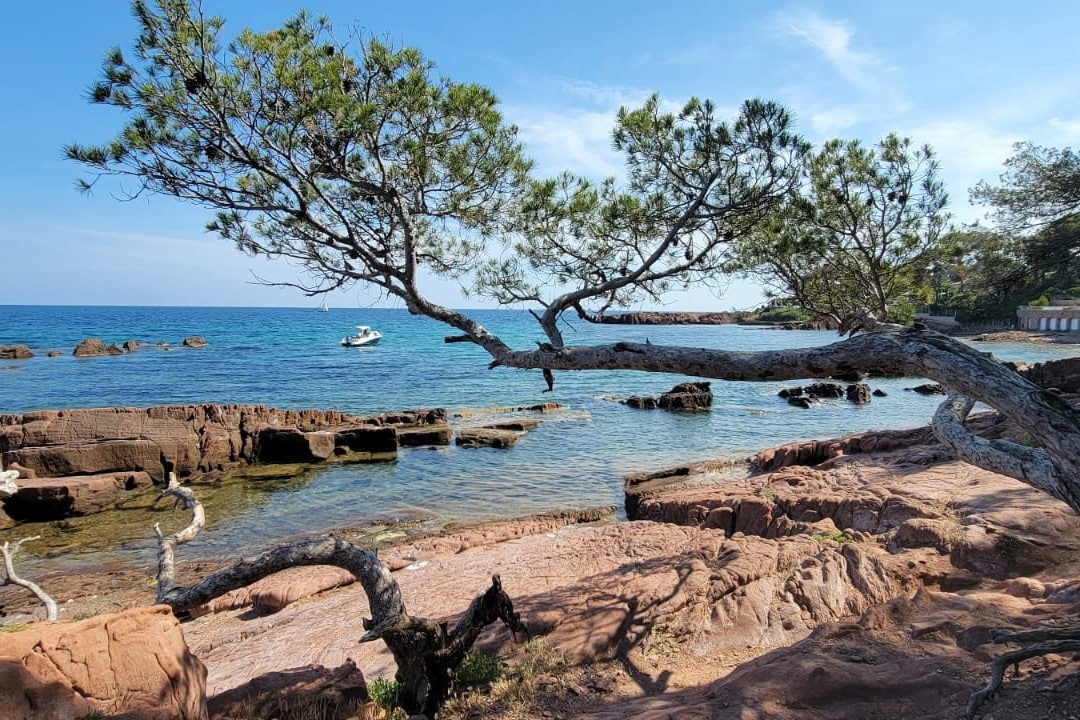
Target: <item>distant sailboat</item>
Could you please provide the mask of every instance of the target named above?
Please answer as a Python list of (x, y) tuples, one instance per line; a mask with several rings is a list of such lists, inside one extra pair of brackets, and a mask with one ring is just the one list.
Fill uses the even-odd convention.
[(318, 311), (325, 312), (329, 311), (329, 307), (327, 302), (325, 298), (324, 297)]

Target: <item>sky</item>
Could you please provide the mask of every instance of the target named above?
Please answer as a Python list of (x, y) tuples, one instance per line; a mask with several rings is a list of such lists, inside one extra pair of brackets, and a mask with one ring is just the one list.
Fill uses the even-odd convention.
[[(1080, 25), (1080, 4), (1071, 1), (843, 2), (548, 0), (544, 2), (373, 0), (202, 0), (206, 14), (224, 16), (230, 29), (270, 30), (302, 9), (327, 16), (337, 28), (362, 27), (366, 32), (420, 49), (446, 77), (486, 85), (501, 99), (504, 117), (515, 125), (541, 176), (568, 170), (597, 179), (621, 174), (620, 157), (611, 149), (610, 132), (619, 106), (636, 106), (654, 92), (674, 108), (695, 95), (731, 112), (751, 96), (779, 101), (795, 113), (797, 130), (817, 146), (836, 137), (872, 143), (892, 131), (935, 149), (957, 223), (985, 218), (985, 209), (969, 205), (968, 190), (980, 180), (996, 182), (1016, 141), (1076, 149), (1080, 131), (1080, 58), (1073, 30)], [(257, 280), (297, 280), (298, 270), (283, 262), (248, 257), (204, 230), (208, 212), (162, 196), (121, 202), (106, 190), (87, 196), (74, 189), (82, 168), (62, 157), (64, 143), (102, 143), (115, 135), (124, 119), (117, 109), (90, 105), (86, 97), (108, 47), (130, 48), (137, 30), (127, 0), (52, 0), (48, 15), (35, 2), (8, 3), (0, 47), (2, 106), (0, 122), (0, 304), (108, 305), (317, 306), (295, 289), (265, 286)], [(752, 308), (763, 298), (759, 287), (736, 280), (720, 298), (704, 290), (673, 296), (662, 309), (715, 310)], [(400, 306), (356, 287), (328, 296), (335, 307)], [(464, 299), (451, 283), (433, 281), (428, 290), (431, 299), (457, 308), (482, 305), (474, 298)]]

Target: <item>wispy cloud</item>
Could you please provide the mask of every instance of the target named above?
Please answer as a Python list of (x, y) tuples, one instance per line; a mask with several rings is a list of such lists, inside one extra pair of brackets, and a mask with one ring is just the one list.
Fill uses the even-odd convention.
[(611, 134), (614, 122), (614, 110), (607, 112), (590, 111), (571, 107), (542, 109), (519, 106), (506, 108), (506, 116), (518, 125), (527, 153), (535, 159), (541, 174), (552, 174), (565, 170), (593, 178), (601, 178), (620, 174), (622, 161), (612, 147)]
[(890, 69), (885, 62), (872, 52), (857, 49), (852, 42), (856, 32), (846, 23), (829, 19), (810, 11), (786, 11), (775, 16), (783, 34), (798, 38), (819, 52), (840, 76), (860, 90), (874, 94), (891, 94), (893, 91), (886, 79)]
[(1015, 134), (1003, 131), (991, 125), (956, 119), (946, 119), (926, 123), (902, 132), (919, 144), (928, 144), (937, 152), (943, 177), (948, 178), (947, 190), (950, 196), (950, 208), (957, 220), (969, 223), (986, 215), (985, 208), (972, 206), (969, 201), (969, 190), (980, 181), (995, 182), (1003, 170), (1005, 161), (1013, 152), (1013, 144), (1022, 138)]

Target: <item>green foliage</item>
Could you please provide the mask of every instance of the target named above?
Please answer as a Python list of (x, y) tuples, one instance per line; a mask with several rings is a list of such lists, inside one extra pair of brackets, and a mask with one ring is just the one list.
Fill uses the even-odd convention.
[(81, 182), (90, 190), (106, 175), (135, 179), (133, 195), (148, 192), (172, 196), (217, 211), (208, 228), (247, 253), (290, 259), (312, 278), (301, 287), (314, 293), (361, 280), (410, 300), (419, 268), (455, 277), (472, 266), (490, 234), (502, 230), (508, 203), (530, 170), (512, 126), (503, 123), (494, 95), (484, 87), (441, 79), (421, 52), (353, 34), (340, 41), (327, 20), (301, 13), (279, 28), (264, 32), (242, 30), (230, 39), (223, 36), (224, 20), (206, 17), (187, 0), (140, 0), (133, 6), (141, 31), (130, 58), (117, 49), (107, 52), (100, 78), (88, 94), (91, 102), (115, 107), (128, 118), (116, 137), (99, 145), (71, 144), (66, 156), (85, 165), (93, 175)]
[(1046, 295), (1042, 295), (1037, 298), (1033, 300), (1028, 303), (1029, 306), (1038, 307), (1045, 307), (1050, 305), (1050, 300)]
[(367, 689), (369, 698), (379, 706), (390, 713), (399, 705), (400, 695), (402, 688), (398, 682), (392, 680), (381, 678), (375, 678), (367, 681)]
[(502, 677), (505, 671), (505, 665), (499, 660), (481, 651), (476, 651), (467, 656), (458, 669), (456, 678), (459, 683), (467, 686), (488, 684)]
[(809, 320), (810, 316), (800, 307), (791, 305), (786, 305), (770, 308), (758, 314), (758, 320), (769, 322), (804, 322)]
[(774, 490), (770, 488), (766, 488), (762, 493), (763, 497), (765, 497), (768, 501), (772, 502), (776, 502), (777, 496)]
[(646, 299), (655, 300), (670, 289), (692, 286), (718, 287), (729, 243), (758, 223), (794, 189), (808, 145), (794, 132), (791, 114), (778, 104), (755, 99), (745, 102), (733, 122), (719, 120), (715, 106), (707, 100), (692, 99), (677, 113), (664, 112), (659, 97), (653, 96), (641, 108), (619, 110), (613, 134), (614, 146), (625, 158), (626, 180), (594, 182), (567, 173), (531, 184), (516, 207), (518, 236), (510, 241), (509, 252), (483, 265), (475, 290), (505, 304), (532, 301), (546, 306), (548, 319), (569, 308), (587, 316)]
[(736, 242), (729, 269), (756, 277), (781, 294), (792, 297), (810, 314), (839, 322), (854, 312), (866, 308), (879, 319), (906, 322), (913, 318), (915, 302), (925, 294), (925, 272), (941, 251), (939, 240), (948, 217), (945, 209), (948, 198), (939, 179), (937, 160), (929, 146), (913, 147), (910, 140), (889, 135), (870, 148), (857, 141), (831, 140), (810, 157), (801, 189), (752, 232)]
[(26, 629), (31, 626), (29, 623), (21, 622), (19, 623), (13, 623), (9, 625), (0, 625), (0, 633), (15, 633)]
[(837, 531), (832, 533), (816, 533), (811, 535), (812, 539), (817, 542), (832, 541), (841, 544), (849, 543), (853, 540), (841, 531)]
[(1005, 162), (1005, 171), (1000, 177), (1000, 185), (992, 186), (982, 181), (971, 190), (972, 201), (992, 206), (995, 218), (1001, 226), (1013, 231), (1019, 231), (1069, 218), (1080, 212), (1080, 156), (1068, 148), (1060, 149), (1039, 147), (1030, 142), (1020, 142), (1013, 145), (1014, 154)]

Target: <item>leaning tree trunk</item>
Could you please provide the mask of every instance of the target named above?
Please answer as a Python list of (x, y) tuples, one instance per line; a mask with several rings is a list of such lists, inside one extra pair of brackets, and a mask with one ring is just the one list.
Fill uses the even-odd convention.
[(420, 713), (432, 717), (449, 693), (454, 675), (483, 628), (500, 619), (516, 634), (528, 634), (503, 587), (498, 575), (493, 576), (491, 587), (475, 598), (452, 630), (431, 619), (412, 616), (407, 613), (397, 582), (373, 550), (363, 549), (337, 537), (316, 538), (278, 546), (251, 558), (243, 559), (210, 575), (191, 587), (175, 587), (175, 547), (195, 538), (205, 522), (202, 507), (190, 489), (179, 486), (175, 476), (170, 472), (169, 484), (161, 495), (178, 498), (192, 514), (192, 521), (185, 529), (167, 537), (155, 526), (159, 541), (159, 561), (157, 602), (169, 605), (178, 614), (286, 568), (302, 565), (335, 565), (351, 572), (366, 592), (372, 617), (361, 620), (365, 632), (359, 639), (360, 643), (382, 639), (390, 650), (397, 664), (396, 680), (401, 684), (400, 703), (409, 714)]
[[(874, 374), (929, 378), (943, 385), (951, 393), (932, 421), (937, 437), (970, 463), (1023, 481), (1063, 501), (1080, 514), (1080, 413), (1052, 390), (1037, 386), (1012, 369), (964, 343), (930, 330), (889, 327), (884, 331), (870, 332), (822, 347), (746, 352), (632, 343), (526, 351), (496, 351), (491, 366), (561, 370), (624, 369), (677, 374), (733, 381), (775, 381), (817, 378), (840, 378)], [(1018, 424), (1032, 440), (1031, 446), (1000, 440), (988, 441), (967, 431), (962, 424), (974, 401), (982, 402)]]

